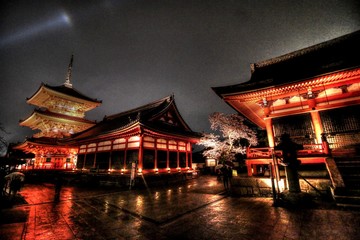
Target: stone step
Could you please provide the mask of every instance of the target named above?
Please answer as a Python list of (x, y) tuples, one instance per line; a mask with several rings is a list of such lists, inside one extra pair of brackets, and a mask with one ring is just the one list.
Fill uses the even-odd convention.
[(360, 208), (360, 196), (342, 196), (336, 195), (334, 196), (336, 204), (336, 205), (341, 206), (356, 207)]
[(347, 164), (345, 165), (337, 164), (338, 169), (342, 169), (346, 171), (346, 170), (351, 169), (355, 169), (359, 171), (360, 167), (360, 165)]
[(359, 181), (345, 180), (344, 181), (345, 185), (347, 189), (352, 190), (356, 190), (360, 189), (360, 185)]
[(351, 177), (358, 178), (360, 175), (360, 168), (359, 170), (355, 169), (349, 169), (345, 171), (344, 171), (340, 169), (339, 170), (342, 176), (347, 177)]
[(339, 160), (341, 161), (336, 160), (335, 162), (338, 164), (349, 164), (360, 165), (360, 160), (350, 160), (346, 159), (348, 160)]

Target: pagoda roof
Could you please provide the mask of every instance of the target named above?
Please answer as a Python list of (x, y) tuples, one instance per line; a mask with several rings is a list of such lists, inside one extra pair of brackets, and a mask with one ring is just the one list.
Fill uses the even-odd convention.
[(37, 105), (37, 100), (35, 99), (40, 98), (40, 96), (45, 92), (47, 92), (54, 95), (60, 96), (63, 98), (67, 99), (67, 98), (82, 102), (89, 102), (94, 104), (97, 106), (101, 104), (103, 102), (100, 100), (95, 99), (87, 96), (75, 89), (76, 88), (66, 86), (66, 85), (55, 86), (51, 86), (47, 84), (43, 83), (42, 82), (39, 88), (31, 97), (27, 98), (27, 102), (31, 104)]
[[(176, 106), (173, 95), (171, 95), (140, 107), (109, 116), (105, 116), (103, 120), (92, 127), (82, 132), (73, 135), (71, 140), (85, 140), (89, 138), (94, 138), (101, 136), (110, 135), (114, 133), (122, 132), (139, 127), (151, 131), (168, 135), (173, 135), (198, 138), (199, 134), (192, 131), (182, 118)], [(171, 116), (171, 123), (164, 118), (167, 116)]]
[[(61, 152), (61, 149), (71, 149), (72, 147), (67, 146), (63, 144), (62, 143), (59, 139), (48, 137), (40, 137), (38, 138), (32, 137), (30, 138), (26, 138), (25, 141), (14, 146), (13, 147), (14, 150), (20, 150), (26, 153), (38, 153), (40, 152), (45, 154), (49, 152), (49, 149), (52, 149), (52, 152)], [(53, 150), (56, 149), (58, 150)]]
[(58, 139), (49, 137), (41, 137), (37, 138), (33, 137), (29, 137), (31, 138), (26, 138), (26, 140), (24, 142), (31, 144), (40, 145), (44, 145), (55, 146), (59, 145), (59, 143)]
[(31, 115), (27, 118), (24, 120), (20, 120), (20, 125), (26, 125), (26, 122), (30, 121), (30, 120), (35, 118), (38, 116), (42, 117), (49, 118), (61, 119), (73, 122), (85, 123), (90, 124), (95, 124), (95, 121), (93, 121), (83, 118), (66, 115), (53, 112), (46, 110), (39, 109), (35, 109)]
[(284, 85), (331, 73), (354, 68), (360, 66), (360, 30), (310, 47), (309, 47), (258, 63), (251, 64), (251, 77), (249, 81), (243, 83), (232, 85), (212, 88), (220, 97), (240, 93), (250, 92), (255, 90)]
[(103, 102), (100, 100), (96, 100), (98, 99), (91, 98), (85, 95), (72, 87), (71, 88), (64, 85), (56, 86), (52, 86), (45, 84), (44, 85), (44, 86), (54, 91), (62, 93), (66, 95), (71, 96), (76, 98), (85, 100), (93, 102), (99, 103)]

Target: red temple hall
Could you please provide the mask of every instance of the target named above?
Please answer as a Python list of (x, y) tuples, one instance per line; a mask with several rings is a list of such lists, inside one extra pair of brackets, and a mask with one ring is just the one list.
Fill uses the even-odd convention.
[(73, 58), (71, 58), (65, 83), (60, 86), (50, 86), (46, 84), (42, 84), (32, 97), (27, 99), (27, 103), (37, 107), (29, 117), (21, 121), (20, 125), (39, 131), (13, 149), (35, 154), (35, 158), (27, 164), (27, 168), (34, 169), (66, 169), (83, 171), (112, 172), (122, 174), (130, 173), (132, 164), (136, 163), (137, 174), (192, 172), (192, 145), (198, 142), (200, 135), (190, 129), (181, 116), (176, 106), (174, 96), (169, 96), (135, 109), (105, 117), (98, 123), (85, 119), (85, 113), (101, 105), (101, 101), (88, 97), (73, 88), (71, 81), (71, 75)]
[(266, 147), (254, 147), (247, 149), (246, 164), (249, 176), (260, 176), (264, 174), (263, 169), (271, 163), (274, 146), (278, 144), (282, 134), (287, 133), (295, 143), (303, 145), (304, 149), (298, 152), (298, 157), (301, 162), (301, 167), (309, 169), (322, 164), (330, 176), (333, 190), (354, 185), (358, 180), (351, 177), (350, 171), (358, 162), (355, 156), (359, 154), (360, 134), (360, 123), (359, 118), (360, 104), (360, 30), (353, 33), (278, 57), (257, 63), (251, 64), (251, 78), (246, 82), (234, 85), (213, 88), (216, 94), (240, 114), (244, 116), (260, 128), (266, 130), (268, 143)]

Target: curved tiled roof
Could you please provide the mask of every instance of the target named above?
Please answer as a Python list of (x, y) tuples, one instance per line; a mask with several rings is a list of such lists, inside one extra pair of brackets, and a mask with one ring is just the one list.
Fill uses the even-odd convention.
[(50, 89), (67, 95), (81, 99), (94, 102), (100, 103), (103, 101), (95, 99), (94, 99), (87, 96), (83, 94), (77, 90), (73, 88), (66, 87), (65, 85), (56, 86), (52, 86), (45, 84), (43, 85)]
[[(89, 137), (93, 137), (110, 133), (123, 130), (128, 128), (132, 126), (139, 125), (146, 127), (155, 131), (160, 131), (165, 133), (186, 136), (198, 136), (197, 133), (193, 132), (185, 122), (180, 115), (176, 107), (173, 96), (169, 96), (159, 100), (134, 109), (109, 116), (105, 116), (103, 120), (92, 127), (80, 133), (74, 134), (72, 137), (73, 140), (85, 139)], [(177, 120), (180, 122), (177, 126), (168, 124), (164, 122), (153, 120), (155, 119), (171, 109), (177, 116)]]
[(71, 87), (72, 88), (64, 86), (66, 85), (55, 86), (51, 86), (47, 84), (43, 83), (42, 83), (39, 88), (31, 97), (27, 98), (28, 100), (35, 96), (40, 90), (43, 87), (62, 94), (76, 98), (88, 101), (98, 103), (103, 103), (101, 102), (103, 101), (92, 98), (91, 98), (87, 96), (75, 89)]
[(62, 119), (64, 119), (77, 122), (89, 123), (93, 124), (96, 122), (87, 119), (73, 116), (71, 116), (64, 114), (57, 113), (46, 110), (39, 109), (35, 109), (34, 112), (37, 113), (47, 116)]
[(251, 69), (252, 73), (249, 81), (243, 83), (227, 86), (212, 88), (219, 96), (248, 91), (291, 83), (307, 79), (316, 76), (353, 68), (360, 66), (360, 30), (350, 34), (306, 48), (281, 56), (257, 63), (251, 65)]

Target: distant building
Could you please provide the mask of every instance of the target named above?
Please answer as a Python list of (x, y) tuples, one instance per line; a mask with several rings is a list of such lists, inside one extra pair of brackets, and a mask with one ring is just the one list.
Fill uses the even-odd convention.
[(34, 160), (28, 168), (41, 169), (68, 169), (86, 172), (94, 171), (101, 172), (110, 172), (122, 174), (129, 174), (135, 163), (137, 173), (175, 173), (192, 170), (192, 145), (199, 141), (199, 134), (192, 131), (182, 118), (175, 104), (174, 96), (169, 96), (148, 104), (128, 111), (105, 117), (101, 122), (97, 123), (84, 118), (86, 112), (96, 107), (100, 106), (101, 102), (96, 99), (89, 98), (72, 87), (71, 78), (72, 58), (65, 83), (60, 86), (50, 86), (43, 83), (33, 96), (29, 98), (27, 102), (38, 107), (28, 118), (20, 122), (20, 125), (41, 130), (14, 148), (35, 155)]

